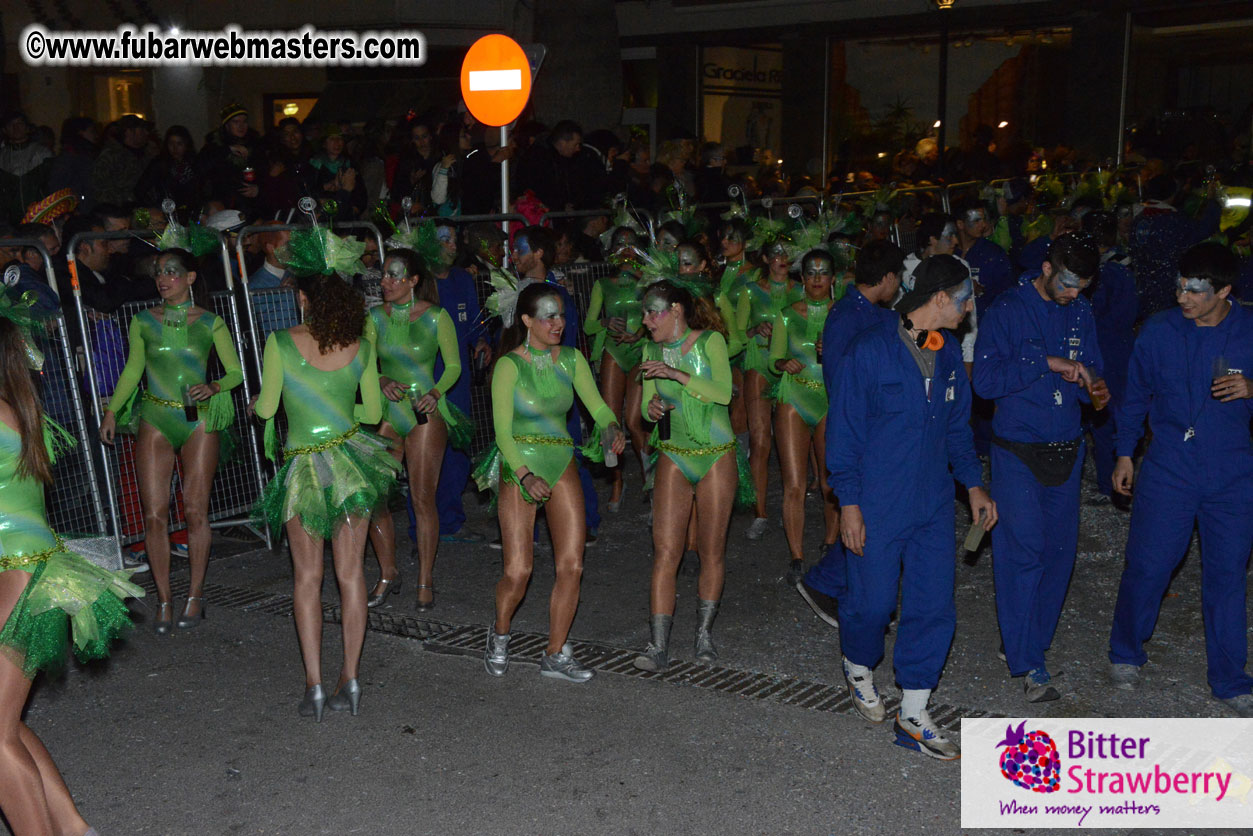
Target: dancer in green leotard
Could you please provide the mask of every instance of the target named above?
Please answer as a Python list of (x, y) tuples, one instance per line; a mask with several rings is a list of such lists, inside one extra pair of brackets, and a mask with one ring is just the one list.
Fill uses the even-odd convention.
[(0, 809), (15, 834), (94, 833), (80, 814), (52, 758), (38, 737), (21, 719), (34, 675), (40, 670), (62, 669), (72, 633), (75, 653), (82, 660), (105, 657), (111, 640), (131, 624), (123, 598), (144, 593), (127, 579), (129, 573), (104, 571), (70, 550), (46, 524), (44, 488), (52, 479), (50, 447), (45, 441), (45, 422), (27, 361), (26, 340), (16, 320), (30, 316), (29, 304), (20, 312), (0, 298), (0, 626), (0, 766)]
[(780, 309), (797, 301), (804, 295), (800, 286), (789, 278), (790, 261), (785, 240), (777, 239), (763, 247), (763, 256), (767, 264), (767, 275), (758, 281), (747, 284), (740, 295), (737, 306), (737, 329), (745, 335), (744, 370), (744, 397), (750, 436), (749, 462), (756, 494), (755, 518), (746, 531), (746, 538), (758, 541), (767, 529), (766, 509), (766, 491), (772, 432), (772, 404), (767, 395), (778, 378), (769, 362), (769, 345), (775, 317)]
[[(444, 397), (462, 373), (455, 329), (450, 315), (438, 305), (437, 285), (418, 255), (409, 249), (394, 249), (386, 254), (382, 280), (383, 305), (371, 309), (366, 332), (373, 335), (381, 368), (380, 386), (385, 399), (380, 434), (397, 443), (392, 454), (406, 463), (411, 500), (417, 522), (419, 571), (416, 606), (420, 613), (434, 608), (433, 570), (439, 537), (435, 497), (445, 448), (451, 435), (455, 447), (466, 448), (474, 432), (469, 418)], [(380, 563), (380, 579), (368, 602), (371, 607), (381, 604), (388, 593), (399, 591), (394, 525), (387, 516), (370, 525), (370, 539)], [(438, 382), (433, 378), (437, 354), (444, 360), (444, 370)]]
[[(168, 249), (157, 258), (156, 284), (164, 305), (138, 313), (130, 323), (128, 357), (100, 426), (102, 441), (112, 445), (119, 413), (127, 426), (141, 378), (145, 380), (135, 444), (135, 466), (145, 523), (146, 548), (159, 603), (155, 627), (157, 634), (168, 634), (173, 624), (170, 582), (169, 515), (170, 488), (176, 455), (182, 463), (181, 479), (191, 575), (187, 603), (176, 625), (181, 628), (195, 628), (204, 618), (203, 590), (211, 543), (208, 519), (210, 492), (219, 457), (222, 431), (232, 428), (236, 416), (230, 390), (243, 381), (239, 358), (225, 321), (193, 303), (191, 291), (197, 277), (193, 256), (183, 249)], [(216, 353), (225, 374), (214, 382), (206, 382), (210, 349)], [(184, 408), (184, 398), (196, 402), (195, 420), (188, 420)]]
[(737, 446), (727, 409), (731, 396), (731, 375), (724, 336), (713, 328), (719, 323), (709, 302), (666, 280), (650, 286), (644, 296), (645, 321), (653, 340), (646, 348), (643, 368), (648, 419), (659, 423), (655, 445), (659, 454), (654, 476), (653, 507), (654, 558), (650, 597), (651, 645), (633, 664), (646, 671), (664, 670), (669, 664), (668, 643), (675, 605), (675, 579), (693, 506), (699, 517), (698, 551), (700, 558), (698, 617), (695, 651), (698, 661), (710, 662), (718, 658), (710, 634), (722, 594), (727, 525), (737, 492)]
[[(584, 332), (593, 339), (591, 362), (600, 366), (599, 384), (602, 397), (613, 411), (618, 422), (627, 428), (643, 475), (646, 437), (640, 416), (641, 388), (637, 371), (643, 345), (642, 316), (639, 298), (639, 276), (624, 263), (616, 275), (597, 280), (592, 286), (584, 324)], [(638, 238), (630, 228), (621, 227), (614, 232), (615, 256), (638, 246)], [(612, 485), (608, 508), (612, 512), (619, 510), (624, 488), (621, 467), (611, 468)]]
[(780, 310), (772, 335), (769, 358), (781, 378), (777, 386), (775, 429), (783, 486), (783, 524), (790, 551), (790, 562), (787, 580), (793, 587), (803, 574), (803, 542), (805, 491), (811, 451), (818, 464), (824, 508), (825, 530), (823, 552), (839, 537), (838, 515), (825, 470), (825, 433), (828, 396), (824, 385), (820, 352), (823, 327), (833, 302), (832, 285), (835, 275), (835, 261), (827, 250), (815, 249), (802, 257), (801, 268), (805, 298)]
[[(294, 612), (306, 678), (306, 691), (298, 713), (321, 720), (324, 705), (356, 714), (361, 691), (357, 677), (368, 612), (362, 562), (369, 521), (375, 512), (385, 513), (400, 468), (384, 439), (360, 429), (360, 424), (375, 425), (383, 414), (373, 344), (362, 338), (365, 316), (361, 296), (336, 275), (298, 278), (298, 300), (306, 323), (271, 335), (265, 345), (261, 392), (254, 408), (257, 415), (266, 421), (266, 449), (272, 457), (276, 451), (273, 419), (281, 403), (287, 417), (288, 429), (282, 467), (264, 490), (257, 511), (273, 531), (286, 526), (294, 572)], [(321, 683), (323, 542), (330, 539), (342, 613), (344, 661), (336, 694), (327, 703)]]
[[(576, 392), (616, 455), (625, 449), (625, 437), (597, 390), (590, 369), (581, 352), (560, 344), (565, 322), (562, 298), (550, 284), (538, 282), (527, 285), (517, 296), (516, 312), (506, 312), (505, 321), (513, 320), (502, 341), (491, 387), (496, 446), (475, 471), (478, 482), (498, 487), (498, 512), (502, 541), (503, 574), (496, 587), (496, 614), (494, 627), (488, 629), (485, 666), (489, 673), (500, 677), (507, 671), (510, 622), (527, 588), (533, 568), (533, 532), (539, 504), (545, 505), (553, 546), (556, 576), (550, 601), (548, 646), (540, 667), (541, 675), (579, 683), (591, 679), (594, 672), (575, 660), (566, 641), (578, 603), (585, 537), (583, 496), (574, 459), (574, 446), (565, 425)], [(585, 448), (585, 456), (594, 454), (595, 440)]]

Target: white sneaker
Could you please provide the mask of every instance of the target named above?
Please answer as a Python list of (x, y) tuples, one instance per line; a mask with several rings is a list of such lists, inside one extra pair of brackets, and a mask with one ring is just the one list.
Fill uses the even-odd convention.
[(768, 528), (769, 522), (768, 518), (755, 518), (745, 532), (745, 538), (756, 541), (762, 539)]
[(928, 712), (924, 709), (918, 718), (903, 718), (898, 714), (895, 722), (896, 744), (905, 748), (920, 752), (930, 757), (942, 760), (960, 759), (960, 748), (958, 744), (949, 740), (943, 736), (930, 717)]
[(847, 663), (842, 663), (843, 671), (855, 708), (864, 718), (873, 723), (882, 723), (885, 719), (886, 711), (873, 680), (873, 671), (862, 677), (854, 677), (851, 673)]

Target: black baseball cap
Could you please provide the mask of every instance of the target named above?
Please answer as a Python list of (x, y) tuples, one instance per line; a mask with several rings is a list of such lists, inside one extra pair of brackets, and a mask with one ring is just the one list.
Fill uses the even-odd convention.
[(914, 286), (893, 306), (896, 311), (907, 314), (917, 309), (927, 302), (936, 292), (947, 290), (961, 284), (970, 277), (969, 268), (963, 261), (952, 255), (944, 254), (931, 256), (921, 261), (913, 272)]

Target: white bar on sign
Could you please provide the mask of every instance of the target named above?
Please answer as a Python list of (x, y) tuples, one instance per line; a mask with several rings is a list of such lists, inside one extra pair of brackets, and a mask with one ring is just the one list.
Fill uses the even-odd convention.
[(516, 90), (522, 90), (522, 75), (520, 69), (509, 69), (507, 70), (473, 71), (469, 72), (469, 89), (473, 92)]

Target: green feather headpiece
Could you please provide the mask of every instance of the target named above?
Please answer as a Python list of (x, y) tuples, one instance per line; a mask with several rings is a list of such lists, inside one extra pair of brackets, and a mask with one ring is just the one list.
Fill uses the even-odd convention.
[(427, 219), (408, 229), (397, 228), (394, 235), (386, 242), (389, 247), (397, 247), (411, 250), (417, 254), (428, 270), (433, 271), (443, 265), (443, 248), (437, 236), (437, 229), (434, 221)]
[(217, 233), (199, 224), (194, 224), (188, 227), (176, 222), (172, 222), (167, 224), (165, 229), (156, 240), (156, 246), (161, 251), (178, 248), (191, 252), (194, 257), (198, 259), (219, 247), (219, 239)]
[(43, 323), (50, 318), (50, 314), (43, 313), (36, 308), (37, 298), (32, 291), (26, 291), (17, 297), (7, 288), (0, 288), (0, 318), (7, 319), (17, 325), (22, 334), (28, 367), (36, 371), (42, 371), (44, 364), (44, 356), (35, 343), (33, 337), (34, 328), (38, 324), (42, 327)]
[(280, 260), (286, 268), (298, 275), (329, 275), (335, 272), (346, 278), (365, 271), (360, 259), (365, 250), (365, 242), (341, 237), (320, 226), (292, 231), (289, 241), (280, 253)]

